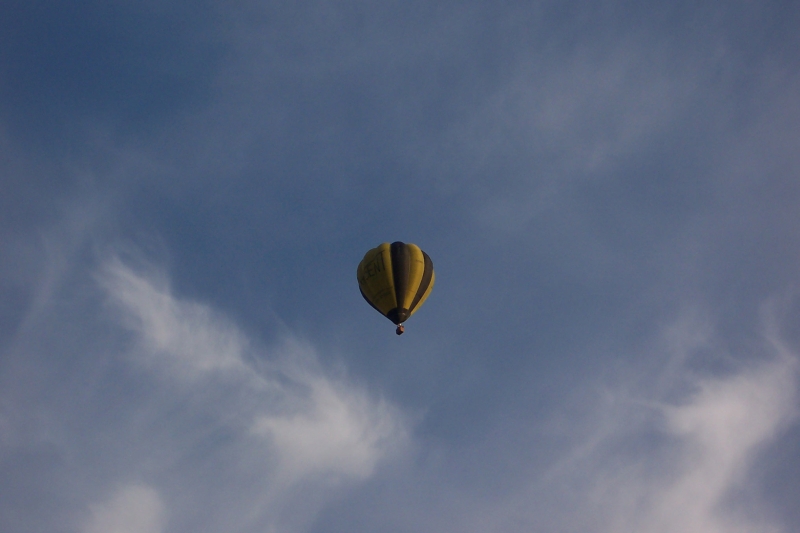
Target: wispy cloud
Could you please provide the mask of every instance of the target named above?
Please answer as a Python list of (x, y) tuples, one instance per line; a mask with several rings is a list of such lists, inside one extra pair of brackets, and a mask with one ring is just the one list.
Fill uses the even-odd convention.
[[(241, 460), (264, 477), (257, 495), (248, 495), (249, 509), (237, 519), (250, 526), (283, 523), (311, 520), (314, 512), (303, 503), (303, 519), (284, 510), (297, 507), (292, 487), (302, 483), (305, 502), (322, 502), (329, 487), (365, 479), (371, 476), (379, 462), (404, 446), (408, 437), (407, 421), (401, 411), (384, 400), (374, 398), (339, 375), (332, 376), (324, 371), (314, 350), (297, 339), (288, 339), (274, 350), (261, 349), (229, 320), (206, 305), (181, 299), (172, 294), (166, 275), (148, 266), (137, 270), (115, 257), (105, 263), (98, 278), (123, 325), (134, 334), (134, 347), (130, 354), (132, 362), (150, 373), (176, 396), (183, 398), (210, 427), (201, 433), (221, 432), (246, 445), (247, 453)], [(185, 440), (179, 435), (174, 435), (179, 442)]]
[(107, 502), (90, 505), (91, 518), (81, 533), (163, 533), (165, 523), (165, 511), (164, 506), (156, 491), (149, 487), (138, 485), (131, 485), (121, 489)]
[[(610, 470), (600, 466), (602, 472), (591, 496), (597, 504), (608, 509), (608, 531), (638, 531), (648, 533), (742, 533), (752, 531), (782, 531), (779, 527), (770, 523), (752, 511), (760, 502), (751, 501), (737, 509), (735, 494), (747, 484), (751, 466), (756, 457), (796, 415), (795, 400), (796, 381), (794, 361), (782, 358), (728, 377), (699, 380), (695, 391), (680, 399), (678, 405), (668, 405), (653, 412), (654, 419), (662, 421), (661, 430), (650, 436), (657, 440), (648, 452), (621, 458), (613, 451), (607, 457), (599, 456), (595, 460), (606, 459), (617, 468)], [(615, 444), (624, 449), (626, 444), (618, 440)], [(632, 434), (632, 439), (647, 436)]]
[[(714, 332), (682, 318), (665, 330), (665, 337), (648, 356), (662, 361), (661, 370), (646, 377), (641, 373), (626, 377), (584, 413), (592, 413), (584, 420), (574, 420), (573, 446), (524, 499), (542, 497), (543, 486), (560, 495), (562, 510), (568, 500), (578, 512), (560, 523), (577, 523), (582, 527), (609, 533), (628, 531), (640, 533), (711, 533), (778, 532), (785, 531), (769, 517), (759, 496), (761, 492), (751, 481), (756, 458), (797, 419), (797, 358), (772, 334), (765, 335), (762, 353), (756, 354), (750, 364), (727, 372), (704, 375), (692, 370), (693, 359), (714, 345)], [(670, 353), (657, 353), (664, 348)]]
[(634, 520), (653, 532), (733, 532), (778, 530), (759, 523), (754, 523), (724, 504), (727, 497), (746, 480), (748, 469), (756, 453), (772, 440), (794, 414), (795, 377), (793, 364), (786, 360), (779, 360), (728, 378), (703, 381), (684, 405), (670, 407), (665, 410), (667, 435), (674, 438), (679, 455), (674, 461), (674, 472), (665, 480), (652, 484), (643, 493), (645, 511), (636, 515)]

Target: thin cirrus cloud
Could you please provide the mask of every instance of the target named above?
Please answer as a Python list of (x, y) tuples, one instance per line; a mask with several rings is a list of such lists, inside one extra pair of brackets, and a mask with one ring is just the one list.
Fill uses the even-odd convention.
[(663, 450), (646, 458), (633, 456), (618, 473), (607, 473), (595, 488), (594, 497), (608, 504), (612, 510), (607, 531), (637, 531), (657, 533), (743, 533), (747, 531), (783, 531), (780, 527), (753, 510), (764, 504), (756, 498), (745, 502), (737, 501), (736, 492), (747, 485), (753, 462), (796, 415), (794, 401), (795, 394), (794, 359), (780, 357), (775, 361), (730, 377), (704, 380), (696, 385), (696, 391), (681, 399), (681, 403), (656, 411), (655, 416), (662, 422), (661, 443)]
[(156, 491), (150, 487), (139, 485), (129, 485), (116, 492), (110, 500), (90, 506), (91, 517), (81, 533), (161, 533), (164, 529), (165, 522), (164, 505)]
[(598, 403), (595, 414), (600, 421), (589, 435), (587, 447), (575, 446), (579, 452), (550, 475), (584, 487), (582, 508), (589, 509), (596, 530), (605, 532), (634, 531), (646, 533), (742, 533), (751, 531), (778, 532), (786, 531), (769, 511), (754, 468), (760, 456), (797, 418), (797, 358), (770, 325), (755, 363), (727, 374), (702, 376), (691, 370), (694, 354), (705, 349), (714, 349), (716, 337), (713, 328), (699, 327), (685, 316), (665, 333), (665, 341), (649, 355), (662, 361), (656, 377), (639, 376), (610, 396), (611, 400)]
[[(321, 502), (329, 487), (369, 479), (380, 461), (403, 448), (408, 438), (407, 419), (400, 410), (384, 400), (373, 398), (341, 377), (332, 377), (323, 372), (315, 351), (296, 340), (287, 340), (276, 356), (264, 357), (233, 323), (204, 304), (182, 300), (172, 294), (165, 276), (156, 269), (135, 270), (116, 257), (105, 262), (98, 279), (123, 326), (134, 333), (134, 347), (130, 354), (135, 365), (147, 370), (181, 402), (188, 402), (211, 429), (207, 431), (226, 433), (227, 439), (247, 443), (245, 456), (239, 458), (264, 476), (257, 492), (243, 491), (242, 498), (251, 499), (245, 522), (250, 525), (296, 522), (280, 509), (298, 506), (288, 495), (302, 485), (305, 499)], [(157, 487), (134, 487), (122, 490), (118, 498), (92, 508), (94, 528), (128, 513), (130, 508), (147, 504), (154, 517), (137, 531), (155, 531), (162, 515), (170, 517), (169, 495), (165, 497), (162, 510)], [(187, 439), (176, 433), (171, 439), (181, 442)], [(308, 519), (314, 512), (303, 506)], [(190, 447), (199, 443), (185, 442)]]

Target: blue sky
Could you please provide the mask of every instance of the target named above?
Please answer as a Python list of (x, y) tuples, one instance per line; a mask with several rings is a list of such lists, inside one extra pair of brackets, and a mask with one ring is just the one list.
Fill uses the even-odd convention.
[[(402, 532), (791, 533), (800, 530), (798, 355), (800, 348), (800, 98), (800, 8), (793, 2), (676, 2), (662, 5), (619, 2), (271, 2), (89, 1), (70, 4), (45, 1), (4, 3), (0, 29), (0, 530), (17, 533)], [(402, 336), (360, 298), (355, 269), (368, 248), (396, 240), (416, 243), (432, 257), (437, 286)]]

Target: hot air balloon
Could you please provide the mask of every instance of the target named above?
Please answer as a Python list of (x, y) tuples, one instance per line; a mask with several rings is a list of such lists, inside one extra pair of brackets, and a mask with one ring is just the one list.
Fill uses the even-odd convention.
[(357, 271), (358, 284), (363, 297), (371, 306), (397, 325), (396, 334), (401, 335), (404, 331), (403, 324), (423, 303), (431, 292), (435, 277), (431, 258), (416, 245), (399, 242), (382, 244), (368, 251), (359, 265)]

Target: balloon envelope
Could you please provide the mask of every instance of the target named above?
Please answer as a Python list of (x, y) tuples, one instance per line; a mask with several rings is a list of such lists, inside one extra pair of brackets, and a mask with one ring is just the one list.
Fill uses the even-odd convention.
[(409, 318), (424, 303), (431, 291), (435, 277), (431, 258), (416, 245), (395, 242), (390, 244), (384, 243), (368, 251), (358, 267), (357, 276), (361, 294), (370, 305), (394, 323), (400, 324)]

